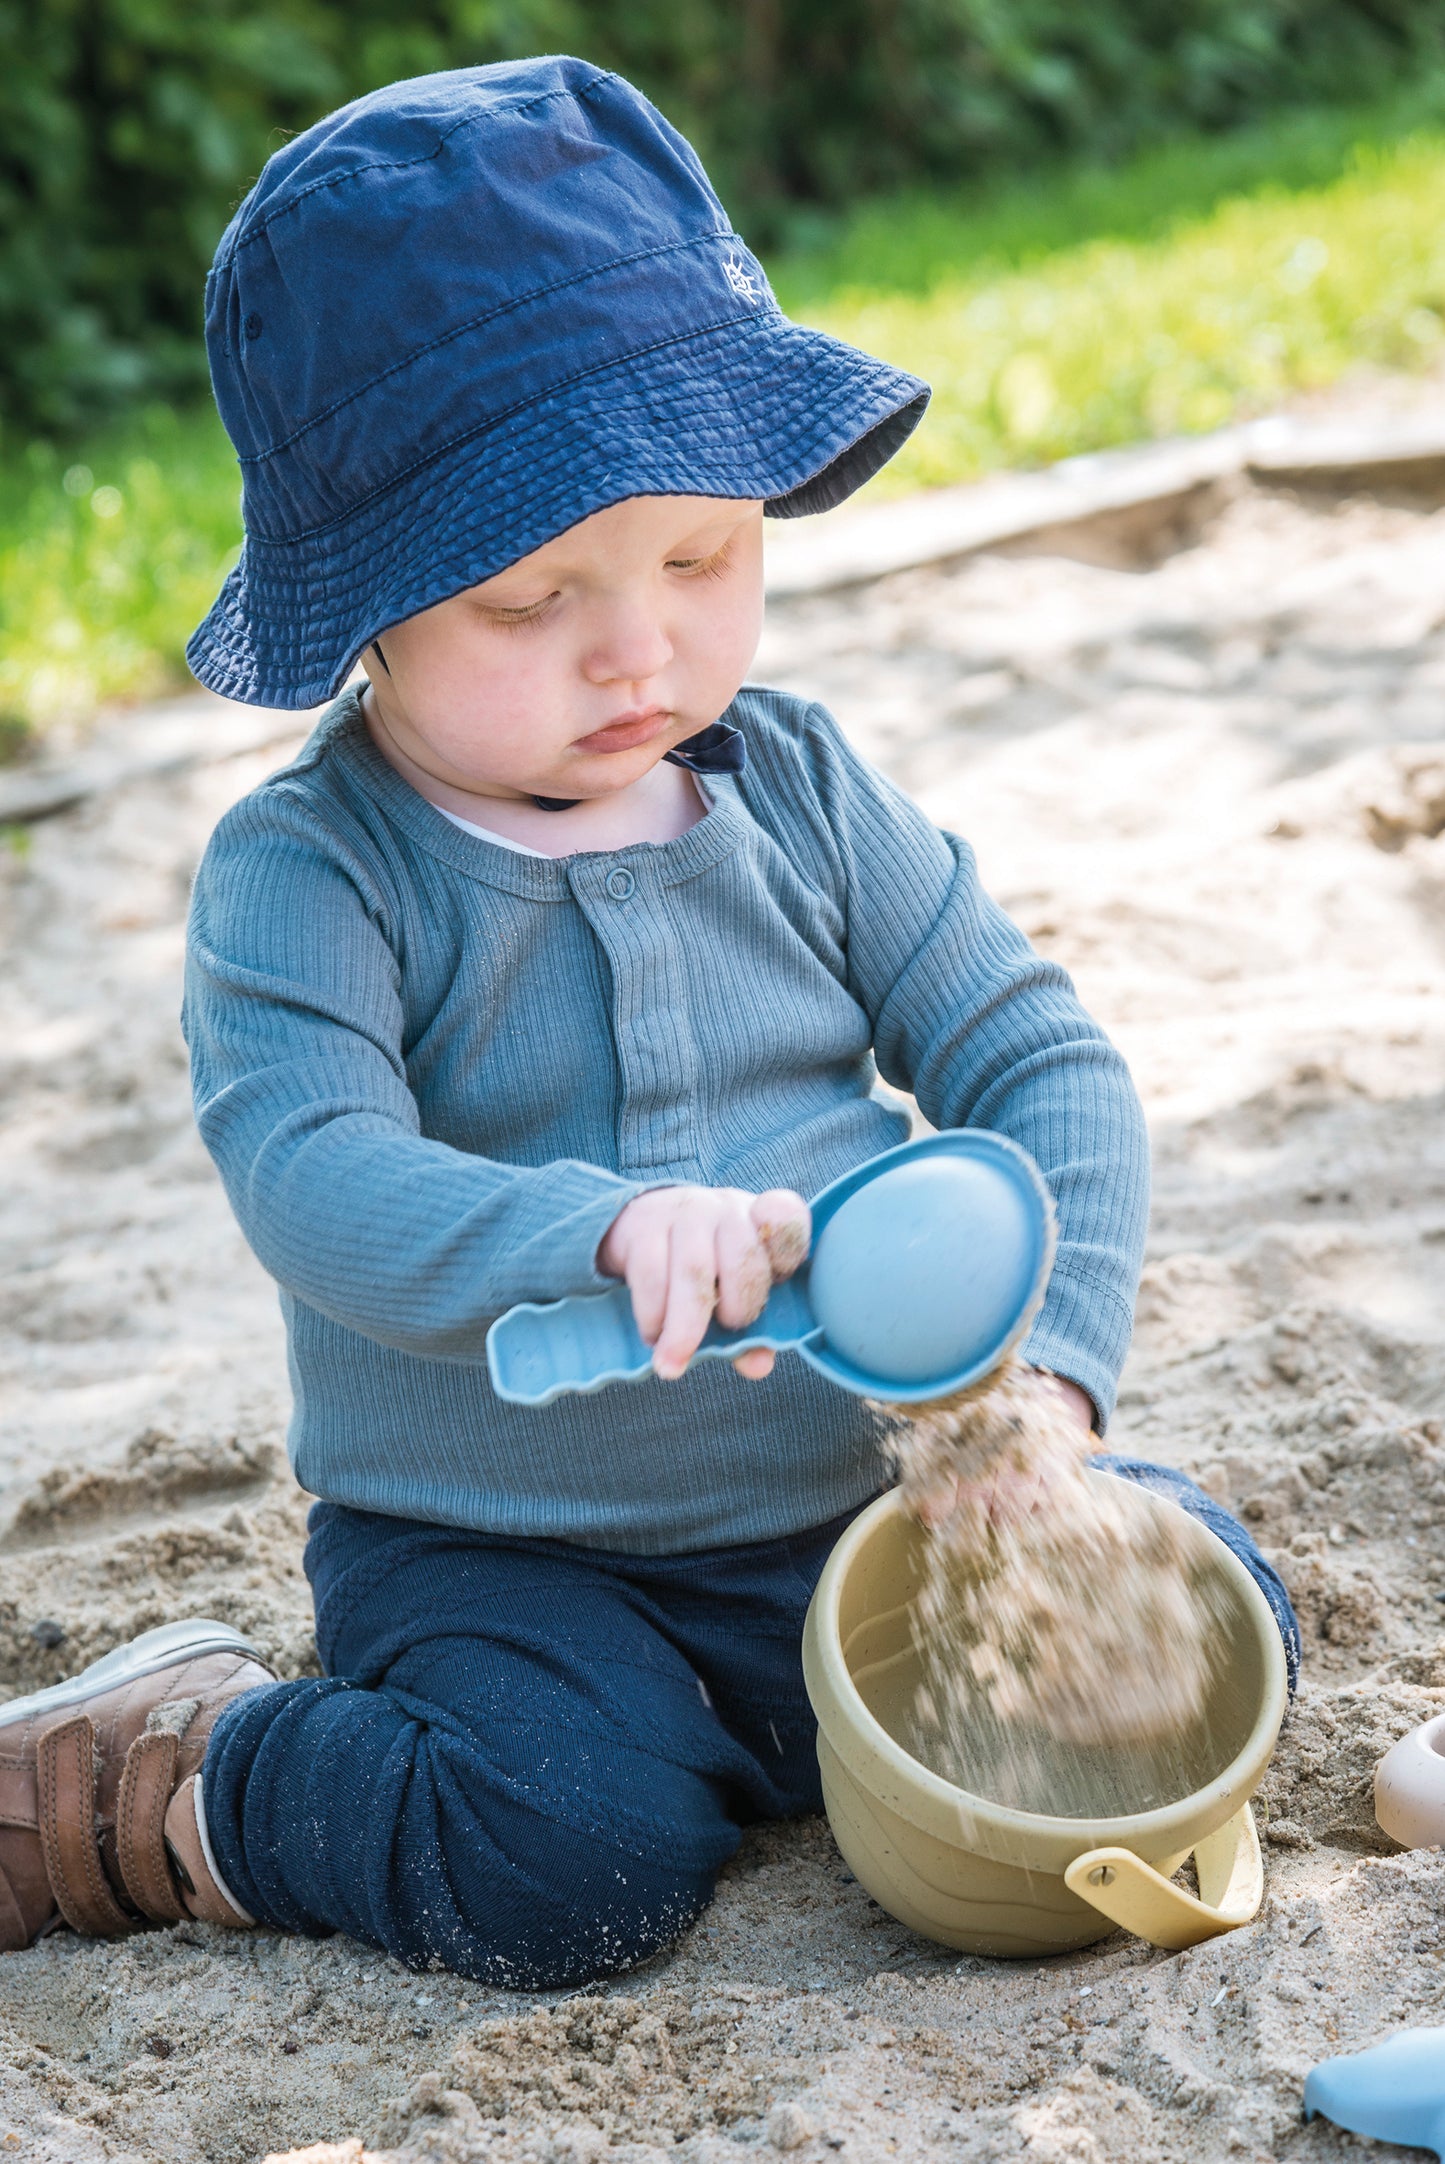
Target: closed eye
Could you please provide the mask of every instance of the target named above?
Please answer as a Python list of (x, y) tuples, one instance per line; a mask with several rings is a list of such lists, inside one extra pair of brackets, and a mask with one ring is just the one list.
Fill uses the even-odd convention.
[(545, 615), (559, 596), (553, 593), (532, 604), (510, 608), (482, 603), (482, 612), (487, 620), (504, 628), (517, 628), (536, 621)]
[(731, 567), (731, 540), (709, 556), (668, 560), (666, 568), (678, 571), (687, 576), (707, 577), (714, 578), (724, 576)]

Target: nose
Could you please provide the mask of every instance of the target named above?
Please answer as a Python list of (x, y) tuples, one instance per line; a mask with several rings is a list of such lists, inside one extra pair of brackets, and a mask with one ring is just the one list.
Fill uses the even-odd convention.
[(673, 647), (660, 620), (644, 607), (613, 604), (599, 624), (584, 661), (584, 674), (594, 685), (641, 685), (656, 677), (673, 657)]

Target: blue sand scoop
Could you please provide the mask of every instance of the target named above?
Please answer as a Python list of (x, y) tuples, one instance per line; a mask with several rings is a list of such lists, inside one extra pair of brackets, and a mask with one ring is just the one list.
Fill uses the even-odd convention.
[[(891, 1149), (832, 1183), (812, 1203), (813, 1249), (807, 1265), (774, 1288), (759, 1319), (739, 1331), (711, 1325), (695, 1358), (732, 1358), (754, 1348), (796, 1352), (816, 1370), (853, 1393), (901, 1403), (924, 1402), (967, 1387), (992, 1371), (1021, 1340), (1042, 1302), (1056, 1244), (1053, 1204), (1042, 1175), (1027, 1153), (998, 1134), (965, 1128), (941, 1133)], [(651, 1351), (635, 1328), (629, 1291), (623, 1285), (607, 1293), (514, 1307), (493, 1324), (486, 1339), (490, 1376), (497, 1395), (513, 1403), (542, 1406), (565, 1392), (591, 1392), (617, 1381), (639, 1381), (651, 1374)]]
[(1361, 2053), (1331, 2058), (1313, 2069), (1304, 2083), (1305, 2118), (1320, 2114), (1344, 2130), (1394, 2144), (1433, 2151), (1438, 2158), (1445, 2159), (1445, 2027), (1404, 2031)]

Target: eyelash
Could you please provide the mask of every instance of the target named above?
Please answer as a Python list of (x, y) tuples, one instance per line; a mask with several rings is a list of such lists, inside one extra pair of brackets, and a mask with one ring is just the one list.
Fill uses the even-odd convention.
[(550, 608), (555, 596), (548, 596), (544, 600), (525, 609), (515, 610), (488, 609), (485, 613), (489, 621), (495, 626), (504, 630), (522, 629), (539, 620)]
[[(666, 567), (690, 577), (719, 578), (725, 576), (730, 566), (730, 543), (705, 558), (670, 560)], [(549, 609), (557, 596), (553, 595), (525, 609), (509, 610), (492, 609), (485, 611), (491, 623), (504, 630), (523, 629), (539, 620)]]
[(726, 543), (707, 558), (671, 560), (667, 567), (691, 576), (714, 578), (722, 577), (730, 567), (731, 543)]

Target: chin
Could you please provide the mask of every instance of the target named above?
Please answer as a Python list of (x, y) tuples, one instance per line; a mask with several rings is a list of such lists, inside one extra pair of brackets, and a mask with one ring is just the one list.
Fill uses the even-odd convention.
[(660, 751), (651, 745), (644, 748), (651, 756), (624, 770), (627, 754), (602, 755), (597, 762), (600, 771), (577, 780), (567, 789), (558, 789), (558, 794), (579, 794), (587, 798), (600, 798), (619, 793), (641, 781), (661, 763), (665, 751), (673, 747), (664, 743)]

